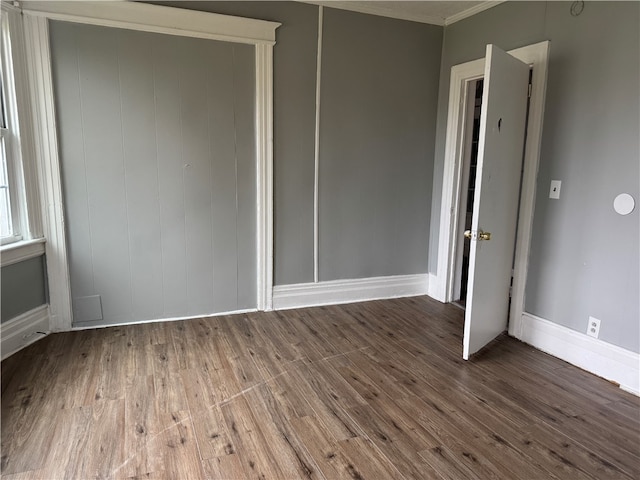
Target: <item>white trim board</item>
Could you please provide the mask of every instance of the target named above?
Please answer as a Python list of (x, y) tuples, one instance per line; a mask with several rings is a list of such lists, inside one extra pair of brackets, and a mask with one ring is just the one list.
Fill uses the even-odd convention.
[[(459, 196), (461, 184), (462, 147), (464, 143), (464, 122), (459, 121), (464, 117), (465, 96), (467, 91), (466, 82), (483, 77), (485, 60), (482, 58), (452, 67), (451, 71), (443, 178), (438, 249), (437, 272), (434, 276), (435, 284), (431, 285), (431, 293), (434, 298), (442, 302), (449, 302), (453, 300), (453, 286), (456, 252), (455, 231), (458, 224)], [(509, 317), (509, 334), (520, 339), (525, 287), (532, 230), (536, 186), (541, 144), (550, 42), (544, 41), (539, 43), (509, 51), (510, 54), (533, 67), (532, 86), (525, 153), (515, 257), (511, 306)]]
[(405, 8), (400, 2), (396, 5), (392, 5), (392, 2), (387, 2), (367, 1), (361, 2), (355, 1), (327, 0), (297, 0), (307, 3), (339, 9), (379, 16), (411, 21), (440, 26), (446, 26), (479, 13), (502, 3), (507, 0), (485, 1), (461, 12), (447, 17), (431, 14), (426, 11), (418, 11), (413, 8)]
[(324, 6), (318, 6), (318, 27), (317, 50), (316, 77), (315, 116), (314, 158), (314, 244), (313, 248), (314, 262), (314, 283), (319, 282), (319, 182), (320, 160), (320, 121), (322, 56), (324, 13)]
[(358, 279), (339, 280), (299, 284), (275, 286), (273, 296), (273, 305), (275, 310), (281, 310), (316, 306), (340, 304), (374, 300), (426, 295), (428, 292), (429, 274), (424, 274), (389, 276)]
[[(49, 316), (48, 305), (42, 305), (20, 315), (0, 325), (0, 333), (1, 343), (0, 348), (2, 360), (49, 334)], [(42, 335), (36, 332), (42, 332), (46, 335)]]
[(581, 333), (525, 312), (522, 316), (522, 341), (552, 355), (601, 377), (619, 384), (621, 389), (634, 394), (640, 396), (640, 354), (632, 352)]
[(129, 2), (42, 2), (28, 1), (23, 3), (23, 17), (30, 85), (30, 90), (38, 171), (41, 181), (42, 203), (50, 300), (50, 326), (53, 331), (64, 331), (72, 329), (72, 308), (64, 214), (64, 207), (60, 174), (60, 162), (56, 132), (56, 119), (49, 44), (49, 19), (174, 35), (250, 44), (255, 46), (256, 85), (255, 96), (256, 127), (255, 131), (257, 180), (256, 184), (257, 210), (257, 308), (270, 311), (272, 298), (273, 246), (273, 48), (275, 42), (275, 31), (281, 23)]
[(157, 5), (149, 5), (126, 1), (106, 2), (67, 2), (33, 1), (28, 0), (21, 2), (24, 13), (49, 19), (167, 34), (217, 40), (238, 43), (274, 45), (275, 41), (275, 31), (281, 23), (245, 18)]
[(457, 14), (450, 16), (445, 19), (444, 25), (448, 26), (459, 21), (470, 17), (489, 9), (501, 4), (507, 0), (488, 0), (490, 1), (485, 1), (475, 6), (461, 12)]
[(45, 251), (45, 239), (41, 238), (40, 239), (18, 242), (4, 246), (0, 251), (0, 266), (4, 267), (33, 258), (44, 255)]

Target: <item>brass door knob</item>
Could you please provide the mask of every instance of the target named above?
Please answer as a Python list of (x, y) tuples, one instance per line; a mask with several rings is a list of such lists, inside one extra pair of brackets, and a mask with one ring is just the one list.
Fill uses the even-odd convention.
[[(480, 229), (477, 233), (477, 237), (475, 237), (478, 240), (490, 240), (491, 238), (491, 233), (489, 232), (484, 232)], [(468, 239), (474, 239), (474, 234), (472, 230), (466, 230), (464, 233), (464, 237)]]

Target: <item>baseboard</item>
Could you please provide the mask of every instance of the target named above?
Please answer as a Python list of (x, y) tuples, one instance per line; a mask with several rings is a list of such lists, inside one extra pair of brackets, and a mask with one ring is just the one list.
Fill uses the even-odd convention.
[(0, 325), (0, 335), (1, 343), (0, 348), (2, 360), (40, 339), (45, 337), (50, 331), (49, 326), (49, 316), (48, 305), (42, 305), (5, 322)]
[(363, 301), (424, 295), (428, 293), (429, 274), (424, 274), (392, 276), (330, 281), (311, 283), (275, 286), (273, 290), (273, 310), (281, 310), (326, 305), (349, 303)]
[(601, 377), (619, 384), (621, 389), (640, 396), (640, 354), (635, 353), (556, 324), (528, 313), (522, 313), (522, 341), (552, 355)]

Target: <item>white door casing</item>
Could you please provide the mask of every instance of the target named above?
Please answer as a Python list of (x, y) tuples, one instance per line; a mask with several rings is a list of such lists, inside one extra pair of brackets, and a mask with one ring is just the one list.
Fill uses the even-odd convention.
[[(468, 82), (482, 77), (484, 73), (485, 58), (482, 58), (452, 67), (451, 71), (446, 138), (438, 247), (437, 272), (430, 279), (429, 295), (442, 302), (449, 302), (453, 300), (457, 238), (455, 232), (458, 224), (459, 196), (461, 186), (462, 154), (464, 138), (464, 111), (466, 98), (466, 86)], [(539, 162), (545, 99), (550, 41), (544, 41), (539, 43), (508, 51), (511, 55), (532, 67), (533, 71), (527, 133), (527, 143), (525, 149), (514, 267), (511, 307), (509, 317), (509, 334), (518, 338), (522, 338), (525, 282), (527, 273), (535, 197), (536, 180)]]
[[(518, 202), (525, 133), (528, 92), (529, 66), (493, 45), (487, 45), (478, 156), (471, 236), (468, 287), (465, 317), (463, 357), (467, 359), (507, 329), (509, 292), (518, 216)], [(490, 233), (490, 238), (483, 238), (482, 231)]]

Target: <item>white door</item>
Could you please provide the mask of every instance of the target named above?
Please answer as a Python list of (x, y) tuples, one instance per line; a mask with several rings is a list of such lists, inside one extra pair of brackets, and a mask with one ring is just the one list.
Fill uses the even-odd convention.
[(529, 66), (493, 45), (488, 45), (486, 54), (485, 81), (483, 94), (472, 230), (464, 233), (471, 238), (470, 260), (464, 334), (463, 358), (467, 359), (507, 329), (510, 285), (517, 222), (520, 179), (524, 147), (528, 90)]

